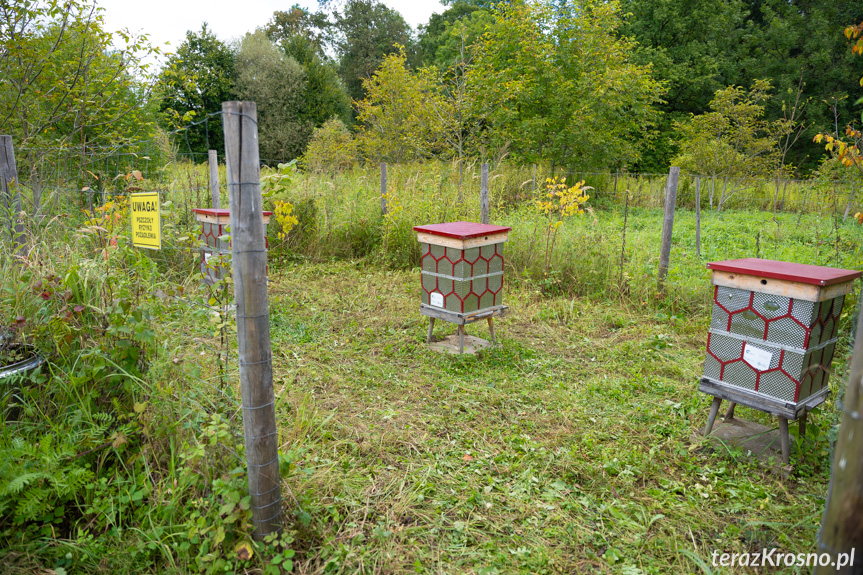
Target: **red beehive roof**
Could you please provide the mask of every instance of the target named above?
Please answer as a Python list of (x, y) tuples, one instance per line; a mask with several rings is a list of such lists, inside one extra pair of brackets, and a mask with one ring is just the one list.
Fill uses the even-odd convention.
[(793, 263), (771, 260), (752, 258), (742, 258), (744, 259), (729, 260), (708, 263), (707, 267), (713, 270), (797, 282), (814, 285), (827, 286), (852, 281), (860, 277), (863, 273), (859, 271)]
[[(217, 217), (229, 217), (230, 213), (229, 209), (196, 208), (193, 208), (192, 211), (196, 213)], [(274, 212), (270, 211), (264, 211), (261, 213), (265, 216), (272, 216)]]
[(511, 227), (468, 222), (459, 221), (455, 222), (417, 226), (413, 228), (414, 231), (426, 233), (463, 240), (476, 237), (500, 233), (510, 231)]

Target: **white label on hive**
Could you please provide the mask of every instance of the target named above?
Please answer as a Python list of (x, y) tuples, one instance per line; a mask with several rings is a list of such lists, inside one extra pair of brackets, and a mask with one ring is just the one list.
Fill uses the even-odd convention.
[(757, 370), (761, 371), (765, 371), (769, 369), (773, 353), (755, 347), (745, 342), (744, 347), (744, 360)]
[(432, 306), (444, 308), (444, 298), (442, 294), (437, 292), (432, 292), (430, 295), (430, 302)]

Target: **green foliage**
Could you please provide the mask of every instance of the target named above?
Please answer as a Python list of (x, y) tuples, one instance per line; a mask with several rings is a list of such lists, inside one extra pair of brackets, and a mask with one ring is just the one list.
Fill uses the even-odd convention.
[(399, 53), (389, 55), (370, 79), (363, 82), (366, 98), (357, 104), (357, 119), (363, 126), (357, 137), (363, 156), (371, 161), (401, 162), (431, 157), (440, 148), (443, 133), (452, 117), (451, 104), (440, 95), (432, 70), (423, 69), (416, 73), (407, 69), (405, 52), (401, 48)]
[(0, 5), (0, 113), (0, 132), (13, 135), (19, 173), (34, 173), (29, 182), (33, 197), (28, 213), (39, 213), (45, 183), (37, 167), (59, 148), (90, 146), (114, 146), (152, 135), (155, 125), (155, 113), (148, 100), (151, 81), (147, 59), (159, 53), (159, 49), (150, 47), (145, 36), (136, 36), (124, 30), (114, 33), (105, 30), (102, 12), (90, 0), (37, 0), (25, 2), (5, 2)]
[[(672, 123), (683, 119), (689, 114), (700, 114), (706, 111), (714, 93), (728, 85), (748, 85), (756, 78), (767, 78), (781, 95), (794, 90), (802, 82), (802, 101), (813, 101), (801, 119), (807, 127), (802, 140), (810, 140), (820, 130), (831, 130), (848, 122), (855, 114), (847, 96), (854, 93), (854, 62), (839, 32), (842, 27), (859, 19), (863, 4), (858, 0), (837, 3), (829, 0), (801, 1), (768, 0), (756, 2), (737, 0), (717, 3), (706, 0), (622, 0), (622, 12), (631, 14), (625, 21), (621, 33), (634, 38), (639, 44), (636, 54), (637, 62), (652, 63), (656, 79), (666, 83), (668, 92), (660, 108), (669, 118), (663, 125), (659, 140), (640, 166), (652, 165), (665, 170), (674, 152)], [(814, 145), (802, 143), (790, 151), (789, 160), (809, 172), (817, 166), (820, 151)], [(770, 121), (782, 118), (782, 100), (775, 100), (766, 104), (766, 118)]]
[[(453, 40), (459, 37), (462, 29), (470, 30), (466, 37), (466, 44), (471, 45), (483, 33), (485, 24), (491, 19), (491, 10), (481, 7), (481, 3), (470, 0), (460, 0), (455, 2), (441, 14), (435, 13), (431, 15), (427, 24), (420, 26), (417, 45), (420, 61), (425, 65), (433, 65), (446, 66), (452, 63), (450, 51)], [(482, 25), (476, 24), (482, 21)]]
[(764, 118), (764, 102), (769, 98), (770, 86), (769, 81), (756, 81), (748, 92), (736, 85), (717, 91), (715, 97), (710, 103), (712, 112), (691, 117), (688, 121), (677, 123), (678, 139), (683, 153), (674, 159), (675, 165), (696, 174), (710, 177), (709, 199), (710, 207), (714, 205), (714, 186), (717, 179), (721, 180), (722, 190), (716, 205), (717, 209), (721, 209), (740, 181), (749, 178), (769, 175), (773, 169), (777, 152), (777, 141), (771, 131), (772, 128)]
[(531, 162), (543, 157), (554, 164), (599, 167), (625, 165), (638, 160), (641, 151), (634, 143), (637, 135), (649, 132), (656, 116), (652, 105), (659, 101), (660, 85), (650, 77), (649, 67), (631, 63), (634, 42), (614, 34), (620, 23), (616, 3), (585, 1), (558, 8), (547, 2), (498, 4), (495, 23), (489, 27), (478, 46), (475, 60), (468, 73), (475, 113), (491, 122), (490, 145), (497, 150), (510, 146), (517, 158)]
[(237, 94), (240, 99), (257, 102), (260, 158), (266, 162), (281, 162), (297, 158), (302, 154), (313, 128), (313, 122), (299, 115), (304, 106), (303, 98), (308, 80), (305, 70), (295, 59), (283, 53), (262, 31), (247, 35), (242, 40), (236, 57), (237, 75)]
[(300, 118), (311, 121), (316, 128), (322, 126), (324, 122), (336, 115), (345, 122), (350, 122), (351, 116), (350, 98), (338, 76), (338, 66), (325, 54), (323, 41), (330, 28), (330, 23), (325, 14), (319, 12), (313, 14), (295, 4), (288, 12), (277, 11), (265, 29), (269, 38), (280, 45), (287, 55), (294, 58), (305, 70), (307, 81), (302, 99), (303, 105), (299, 112)]
[(362, 100), (365, 95), (363, 81), (370, 77), (387, 55), (398, 53), (398, 46), (404, 46), (411, 52), (411, 29), (400, 14), (377, 0), (348, 0), (341, 12), (334, 13), (334, 28), (337, 33), (335, 45), (339, 63), (339, 71), (351, 99), (357, 101)]
[(342, 121), (337, 118), (332, 118), (314, 131), (302, 160), (304, 165), (307, 169), (317, 173), (334, 174), (346, 170), (356, 165), (358, 157), (357, 145), (353, 136)]
[(205, 122), (199, 125), (190, 126), (183, 136), (183, 152), (199, 153), (198, 161), (202, 160), (210, 148), (222, 153), (224, 149), (223, 130), (221, 116), (205, 119), (208, 114), (220, 112), (223, 101), (234, 100), (237, 75), (235, 69), (235, 55), (227, 45), (216, 37), (204, 22), (199, 32), (187, 31), (185, 40), (169, 58), (159, 76), (158, 93), (166, 127), (174, 129), (185, 126), (190, 123)]
[[(298, 4), (294, 4), (288, 11), (275, 11), (264, 30), (269, 38), (273, 41), (283, 45), (294, 42), (303, 43), (314, 53), (322, 58), (324, 57), (324, 40), (331, 23), (323, 12), (312, 13)], [(300, 57), (288, 50), (289, 53), (302, 62)]]
[(303, 36), (294, 36), (281, 42), (281, 46), (287, 55), (294, 58), (304, 68), (306, 79), (301, 107), (298, 113), (298, 117), (313, 124), (316, 128), (321, 126), (332, 117), (337, 117), (344, 122), (350, 122), (351, 116), (350, 99), (338, 75), (337, 66), (330, 60), (315, 52), (312, 45)]

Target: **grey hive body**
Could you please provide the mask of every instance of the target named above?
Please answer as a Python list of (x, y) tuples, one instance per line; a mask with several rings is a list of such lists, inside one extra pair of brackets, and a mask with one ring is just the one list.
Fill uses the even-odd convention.
[(747, 259), (712, 263), (714, 290), (712, 318), (708, 337), (701, 391), (791, 419), (822, 402), (828, 392), (828, 381), (838, 333), (838, 325), (847, 293), (860, 273), (850, 270), (839, 270), (764, 260)]
[(421, 247), (421, 309), (461, 315), (487, 311), (503, 307), (504, 243), (508, 237), (509, 227), (463, 222), (449, 223), (415, 227)]

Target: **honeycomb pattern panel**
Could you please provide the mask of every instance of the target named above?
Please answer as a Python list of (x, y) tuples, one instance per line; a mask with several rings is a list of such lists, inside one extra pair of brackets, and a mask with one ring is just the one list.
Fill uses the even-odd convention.
[(435, 273), (437, 269), (437, 263), (431, 253), (431, 250), (429, 244), (422, 243), (421, 248), (421, 267), (423, 271)]
[(751, 305), (752, 310), (768, 320), (785, 316), (791, 311), (791, 298), (756, 292), (754, 292)]
[(793, 347), (803, 348), (806, 343), (806, 329), (796, 322), (790, 317), (786, 316), (778, 318), (768, 323), (766, 340)]
[(722, 381), (743, 388), (755, 391), (758, 377), (758, 372), (747, 363), (743, 361), (737, 361), (728, 364), (724, 367)]
[(781, 370), (775, 370), (762, 373), (759, 378), (759, 382), (758, 391), (770, 396), (788, 401), (796, 401), (798, 383)]
[(711, 328), (725, 331), (729, 331), (729, 315), (722, 307), (715, 303), (713, 305), (713, 310), (711, 318)]
[(743, 352), (743, 342), (737, 339), (713, 333), (708, 336), (708, 353), (720, 362), (725, 364), (731, 361), (742, 360)]
[(721, 380), (722, 363), (710, 354), (706, 356), (704, 367), (704, 376), (714, 380)]
[(467, 261), (463, 259), (456, 262), (453, 266), (453, 276), (460, 279), (464, 279), (469, 278), (473, 275), (472, 272), (472, 264)]
[(764, 318), (760, 316), (755, 312), (748, 308), (731, 314), (730, 332), (748, 337), (759, 339), (766, 339), (766, 329), (767, 325)]
[[(465, 313), (503, 304), (503, 273), (504, 261), (501, 243), (462, 250), (440, 246), (423, 244), (421, 255), (421, 266), (423, 271), (422, 288), (423, 292), (422, 299), (423, 303), (428, 303), (431, 291), (438, 290), (445, 298), (444, 308), (450, 311)], [(455, 280), (440, 277), (441, 275), (449, 276)], [(497, 274), (487, 278), (490, 273)]]
[(791, 316), (802, 325), (809, 327), (814, 323), (817, 303), (798, 299), (793, 301)]
[(729, 312), (739, 311), (748, 308), (750, 304), (752, 292), (739, 289), (717, 286), (715, 292), (715, 302)]

